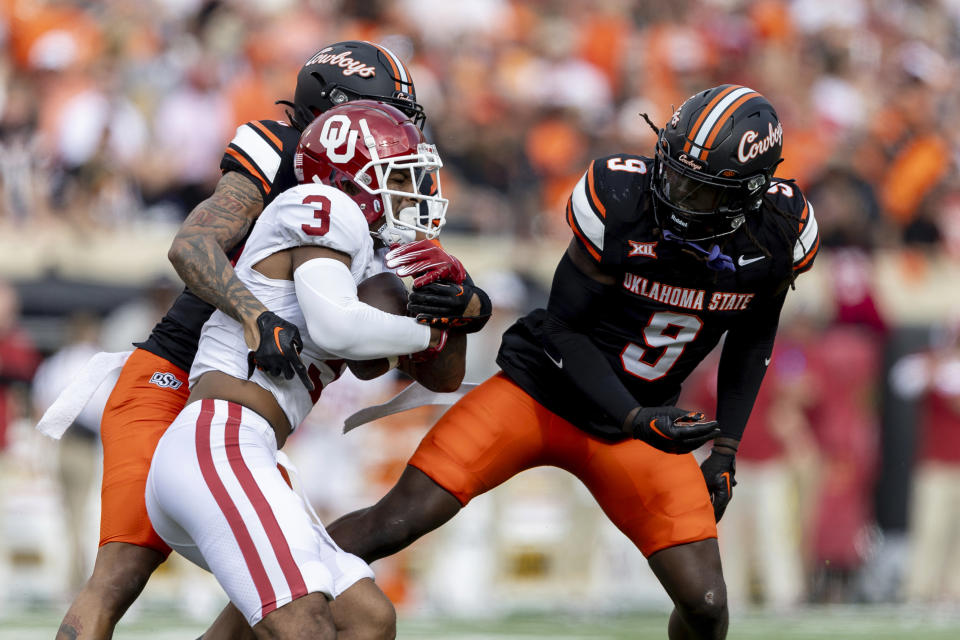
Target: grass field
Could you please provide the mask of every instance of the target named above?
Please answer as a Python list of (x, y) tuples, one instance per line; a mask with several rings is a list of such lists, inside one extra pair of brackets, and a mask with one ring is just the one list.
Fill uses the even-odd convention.
[[(754, 613), (734, 615), (728, 640), (953, 640), (960, 637), (960, 611), (906, 609), (895, 607), (870, 608), (844, 607), (811, 609), (788, 614)], [(666, 638), (666, 618), (664, 614), (650, 613), (598, 618), (562, 615), (532, 615), (480, 621), (453, 621), (430, 618), (416, 619), (401, 617), (398, 637), (407, 640), (613, 640)], [(192, 640), (202, 632), (203, 625), (152, 612), (142, 614), (135, 620), (121, 623), (114, 637), (118, 640)], [(60, 616), (52, 611), (9, 614), (0, 620), (0, 640), (51, 640)]]

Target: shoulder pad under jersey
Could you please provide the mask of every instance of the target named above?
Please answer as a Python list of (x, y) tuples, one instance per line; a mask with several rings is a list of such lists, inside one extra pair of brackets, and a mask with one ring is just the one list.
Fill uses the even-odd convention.
[(638, 203), (647, 187), (648, 160), (639, 156), (622, 154), (594, 159), (575, 187), (567, 203), (566, 219), (575, 236), (586, 251), (598, 262), (602, 261), (606, 232), (611, 222), (621, 223), (628, 216), (636, 216)]
[(765, 218), (778, 225), (782, 225), (790, 238), (796, 236), (793, 246), (792, 264), (794, 272), (798, 274), (810, 269), (819, 250), (820, 244), (817, 221), (815, 216), (813, 204), (808, 201), (795, 183), (774, 178), (764, 198)]
[(265, 202), (284, 189), (294, 185), (290, 181), (292, 177), (292, 161), (299, 138), (299, 132), (285, 123), (273, 120), (249, 121), (236, 129), (235, 135), (225, 150), (221, 160), (220, 167), (223, 172), (236, 171), (250, 178), (261, 192)]
[(372, 253), (372, 242), (367, 222), (357, 204), (348, 196), (338, 189), (325, 185), (312, 183), (297, 186), (282, 193), (264, 210), (257, 222), (244, 250), (243, 257), (253, 263), (266, 256), (286, 248), (309, 245), (325, 247), (348, 255), (355, 260), (359, 254)]

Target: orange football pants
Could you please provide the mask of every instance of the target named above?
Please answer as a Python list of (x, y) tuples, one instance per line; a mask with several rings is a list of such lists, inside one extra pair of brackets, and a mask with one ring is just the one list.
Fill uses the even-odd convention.
[(189, 394), (187, 373), (159, 356), (137, 348), (128, 359), (106, 404), (101, 423), (101, 436), (103, 444), (103, 478), (101, 498), (101, 514), (100, 545), (112, 542), (123, 542), (154, 549), (166, 556), (171, 550), (153, 530), (146, 510), (144, 492), (152, 457), (160, 438), (185, 405)]
[(714, 515), (707, 488), (694, 456), (668, 454), (636, 439), (613, 444), (593, 437), (540, 405), (503, 373), (498, 373), (458, 401), (426, 435), (409, 462), (466, 505), (472, 498), (495, 487), (524, 470), (538, 466), (554, 466), (574, 474), (590, 491), (606, 515), (647, 556), (671, 546), (717, 537)]

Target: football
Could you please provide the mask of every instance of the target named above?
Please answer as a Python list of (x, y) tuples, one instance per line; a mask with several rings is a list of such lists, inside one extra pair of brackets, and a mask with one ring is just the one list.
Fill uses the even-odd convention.
[[(358, 297), (360, 301), (383, 311), (397, 315), (406, 315), (407, 290), (403, 280), (392, 272), (382, 272), (365, 280), (358, 285)], [(364, 380), (369, 380), (384, 374), (389, 370), (389, 362), (385, 357), (373, 360), (353, 361), (348, 360), (347, 364), (353, 374), (358, 378)]]
[(358, 286), (358, 296), (360, 301), (386, 312), (398, 315), (406, 315), (406, 308), (408, 292), (402, 279), (392, 272), (382, 272), (362, 281)]

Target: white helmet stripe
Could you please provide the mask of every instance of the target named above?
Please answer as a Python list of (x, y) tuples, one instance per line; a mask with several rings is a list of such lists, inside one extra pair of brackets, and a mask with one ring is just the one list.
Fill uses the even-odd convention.
[(385, 46), (378, 44), (370, 43), (381, 51), (391, 59), (397, 70), (399, 80), (404, 83), (410, 83), (410, 79), (405, 66), (398, 56), (397, 56)]
[(690, 156), (694, 158), (700, 158), (703, 151), (702, 146), (706, 140), (717, 121), (729, 106), (735, 101), (744, 95), (755, 91), (746, 87), (742, 87), (733, 91), (722, 99), (711, 111), (704, 120), (699, 130), (693, 134), (693, 143), (690, 152)]

